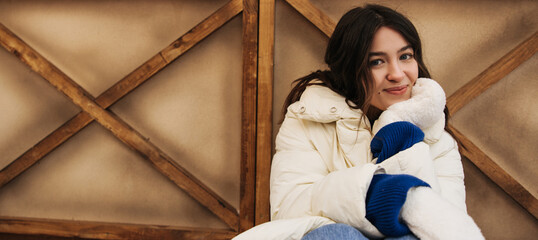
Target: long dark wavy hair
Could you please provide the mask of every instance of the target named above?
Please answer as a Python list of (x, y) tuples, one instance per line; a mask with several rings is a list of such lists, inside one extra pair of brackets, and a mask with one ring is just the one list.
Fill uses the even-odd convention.
[[(408, 18), (392, 9), (383, 6), (370, 4), (363, 7), (357, 7), (349, 11), (342, 16), (329, 40), (324, 59), (330, 70), (319, 70), (294, 81), (295, 85), (285, 100), (283, 112), (285, 114), (287, 107), (298, 100), (309, 85), (322, 85), (345, 97), (346, 101), (351, 108), (361, 109), (370, 121), (377, 119), (381, 111), (370, 104), (373, 93), (374, 85), (369, 66), (368, 55), (375, 34), (380, 27), (388, 27), (400, 33), (411, 46), (414, 51), (414, 57), (418, 64), (418, 77), (430, 78), (430, 74), (423, 61), (422, 46), (417, 30)], [(447, 108), (444, 114), (448, 117)]]

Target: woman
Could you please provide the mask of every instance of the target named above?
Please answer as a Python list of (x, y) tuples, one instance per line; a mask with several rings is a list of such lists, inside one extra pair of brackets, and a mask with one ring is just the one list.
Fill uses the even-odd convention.
[(416, 30), (409, 20), (394, 10), (378, 5), (368, 5), (350, 10), (339, 21), (329, 41), (325, 57), (329, 70), (316, 72), (299, 79), (286, 100), (286, 115), (276, 139), (276, 152), (272, 164), (270, 197), (272, 221), (254, 228), (237, 237), (241, 239), (362, 239), (392, 237), (403, 239), (416, 239), (415, 235), (427, 239), (483, 239), (480, 231), (466, 212), (463, 171), (456, 142), (445, 129), (446, 123), (445, 95), (441, 87), (431, 79), (422, 59), (421, 43)]

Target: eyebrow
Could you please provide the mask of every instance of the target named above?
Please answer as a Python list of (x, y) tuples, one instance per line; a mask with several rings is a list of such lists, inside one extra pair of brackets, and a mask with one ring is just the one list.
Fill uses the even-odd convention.
[[(381, 56), (388, 55), (384, 52), (371, 52), (367, 55), (370, 57), (375, 56)], [(412, 46), (411, 45), (407, 45), (403, 47), (397, 52), (399, 53), (411, 48), (412, 50)]]

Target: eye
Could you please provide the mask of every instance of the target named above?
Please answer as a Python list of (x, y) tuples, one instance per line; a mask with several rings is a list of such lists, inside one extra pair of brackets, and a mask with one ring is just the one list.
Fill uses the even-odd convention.
[(406, 53), (400, 56), (400, 60), (408, 60), (413, 58), (414, 57), (413, 54), (409, 53)]
[(370, 66), (376, 66), (381, 64), (384, 62), (380, 59), (374, 59), (376, 60), (371, 60), (369, 63)]

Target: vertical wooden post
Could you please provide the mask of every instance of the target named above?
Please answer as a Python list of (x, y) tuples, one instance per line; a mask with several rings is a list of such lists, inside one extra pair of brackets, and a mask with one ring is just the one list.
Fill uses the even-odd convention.
[(244, 231), (254, 226), (255, 204), (255, 185), (256, 153), (256, 116), (257, 72), (257, 61), (258, 13), (258, 0), (243, 0), (243, 69), (242, 92), (242, 115), (241, 178), (240, 201), (240, 217), (239, 232)]
[(255, 224), (257, 225), (266, 222), (270, 220), (269, 190), (269, 182), (272, 152), (272, 120), (273, 98), (274, 45), (274, 36), (275, 0), (260, 0), (259, 12), (258, 65), (258, 96), (257, 119), (257, 141), (256, 164), (256, 187)]

